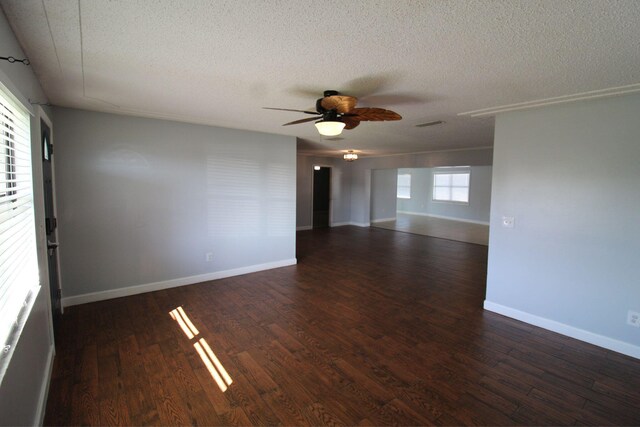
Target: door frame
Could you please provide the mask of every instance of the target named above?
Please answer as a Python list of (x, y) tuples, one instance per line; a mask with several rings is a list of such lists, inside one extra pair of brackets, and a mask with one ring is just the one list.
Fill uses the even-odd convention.
[(314, 199), (315, 171), (315, 167), (318, 166), (322, 168), (329, 168), (329, 228), (333, 227), (333, 167), (329, 165), (323, 164), (313, 164), (311, 167), (311, 173), (310, 200), (310, 226), (313, 230), (313, 205)]
[[(42, 165), (43, 158), (42, 145), (42, 127), (39, 120), (41, 120), (49, 127), (49, 144), (54, 147), (51, 159), (51, 173), (53, 183), (52, 192), (53, 216), (58, 219), (57, 206), (56, 184), (55, 157), (55, 139), (53, 123), (48, 114), (39, 106), (37, 106), (38, 132), (38, 148), (37, 153), (40, 165)], [(51, 307), (50, 286), (48, 268), (47, 238), (46, 231), (43, 224), (38, 225), (43, 228), (44, 241), (44, 251), (46, 270), (47, 271), (46, 280), (49, 307)], [(61, 293), (62, 291), (61, 269), (60, 262), (60, 247), (58, 247), (56, 260), (57, 268), (57, 275), (58, 287)], [(43, 189), (39, 201), (44, 212), (44, 204), (45, 202)], [(37, 186), (42, 187), (42, 168)], [(61, 298), (60, 306), (62, 314), (64, 312), (64, 305)], [(57, 242), (59, 243), (58, 227), (55, 232)]]

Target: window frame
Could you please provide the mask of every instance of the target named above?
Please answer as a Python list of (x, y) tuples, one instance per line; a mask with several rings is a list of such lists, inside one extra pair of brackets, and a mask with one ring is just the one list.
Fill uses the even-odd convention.
[[(432, 175), (431, 198), (434, 203), (442, 203), (462, 205), (470, 205), (471, 167), (465, 167), (461, 168), (457, 167), (444, 167), (442, 168), (435, 168)], [(436, 185), (436, 175), (468, 175), (468, 182), (467, 186), (453, 185), (453, 181), (451, 178), (451, 182), (448, 186)], [(466, 188), (467, 192), (467, 201), (459, 201), (451, 199), (451, 195), (454, 188)], [(450, 188), (450, 199), (442, 199), (436, 198), (436, 188)]]
[[(396, 186), (397, 184), (396, 193), (397, 199), (408, 200), (412, 199), (411, 198), (412, 176), (412, 174), (410, 173), (398, 173), (397, 175), (397, 179)], [(400, 176), (408, 176), (409, 178), (409, 182), (408, 186), (402, 186), (402, 189), (403, 188), (408, 187), (408, 192), (408, 196), (402, 196), (399, 194), (399, 190), (401, 187), (399, 184), (400, 178)]]
[(0, 200), (4, 200), (5, 197), (10, 199), (13, 204), (17, 199), (14, 197), (10, 197), (16, 195), (16, 186), (17, 172), (15, 156), (16, 156), (15, 137), (9, 132), (15, 132), (15, 125), (12, 120), (0, 112), (0, 123), (4, 124), (6, 118), (6, 122), (12, 122), (13, 125), (7, 125), (5, 131), (5, 126), (0, 126), (0, 137), (6, 140), (7, 144), (0, 156), (6, 162), (4, 163), (5, 185), (0, 190)]
[[(0, 385), (2, 383), (23, 330), (41, 288), (37, 236), (38, 235), (35, 209), (36, 191), (34, 180), (34, 168), (38, 166), (33, 156), (34, 112), (10, 83), (6, 84), (0, 79), (0, 115), (0, 144), (4, 149), (0, 151), (0, 157), (5, 164), (0, 170), (2, 185), (0, 189), (0, 210), (3, 214), (0, 224), (6, 226), (6, 230), (20, 230), (16, 232), (3, 235), (0, 244), (8, 248), (3, 252), (4, 260), (11, 269), (9, 274), (3, 276), (0, 285), (2, 292), (0, 326)], [(20, 243), (16, 246), (14, 240)]]

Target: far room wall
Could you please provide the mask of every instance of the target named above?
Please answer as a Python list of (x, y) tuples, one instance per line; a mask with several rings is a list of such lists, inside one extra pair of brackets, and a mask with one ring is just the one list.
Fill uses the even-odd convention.
[(398, 169), (376, 169), (371, 172), (371, 203), (370, 214), (371, 222), (391, 221), (396, 219), (397, 178), (398, 173)]
[(433, 201), (433, 173), (439, 171), (445, 172), (449, 170), (430, 168), (404, 168), (398, 169), (398, 174), (409, 174), (411, 178), (411, 193), (409, 199), (397, 198), (397, 210), (401, 213), (441, 217), (457, 220), (484, 223), (488, 224), (490, 215), (491, 180), (492, 166), (472, 166), (468, 168), (470, 172), (469, 191), (469, 204)]
[(455, 166), (459, 165), (476, 166), (491, 166), (493, 161), (493, 150), (489, 148), (480, 148), (476, 149), (440, 151), (379, 157), (364, 157), (352, 163), (351, 171), (350, 192), (351, 197), (350, 222), (355, 225), (368, 226), (371, 221), (372, 173), (376, 170), (407, 168), (430, 168), (442, 166)]

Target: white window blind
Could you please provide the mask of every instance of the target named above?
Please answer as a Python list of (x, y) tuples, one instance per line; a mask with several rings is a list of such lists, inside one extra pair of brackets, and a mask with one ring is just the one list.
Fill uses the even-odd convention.
[(470, 172), (466, 171), (464, 172), (454, 172), (448, 173), (434, 172), (433, 201), (446, 201), (462, 203), (469, 203), (469, 194)]
[(398, 174), (397, 181), (397, 198), (407, 199), (411, 199), (411, 174)]
[(32, 300), (39, 286), (39, 280), (35, 237), (30, 130), (30, 116), (22, 107), (12, 101), (8, 95), (0, 87), (0, 343), (2, 347), (0, 354), (0, 382), (3, 376), (21, 330), (32, 304)]

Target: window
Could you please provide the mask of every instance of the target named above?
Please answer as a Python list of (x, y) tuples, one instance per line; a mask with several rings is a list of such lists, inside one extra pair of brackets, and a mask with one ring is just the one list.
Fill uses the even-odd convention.
[(35, 238), (35, 226), (32, 188), (30, 125), (29, 113), (18, 104), (13, 102), (11, 97), (0, 85), (0, 167), (2, 171), (0, 175), (0, 346), (0, 383), (6, 369), (16, 343), (32, 304), (36, 292), (39, 286), (39, 279)]
[(398, 174), (397, 183), (397, 198), (407, 199), (411, 199), (411, 174)]
[(434, 172), (433, 199), (435, 201), (443, 201), (463, 203), (469, 203), (469, 193), (470, 173), (467, 169), (466, 171), (448, 172)]
[(5, 164), (5, 179), (3, 183), (2, 193), (0, 193), (0, 197), (9, 197), (16, 194), (15, 188), (17, 183), (16, 182), (15, 145), (12, 135), (9, 134), (9, 131), (3, 131), (3, 136), (6, 140), (6, 145), (3, 144)]

